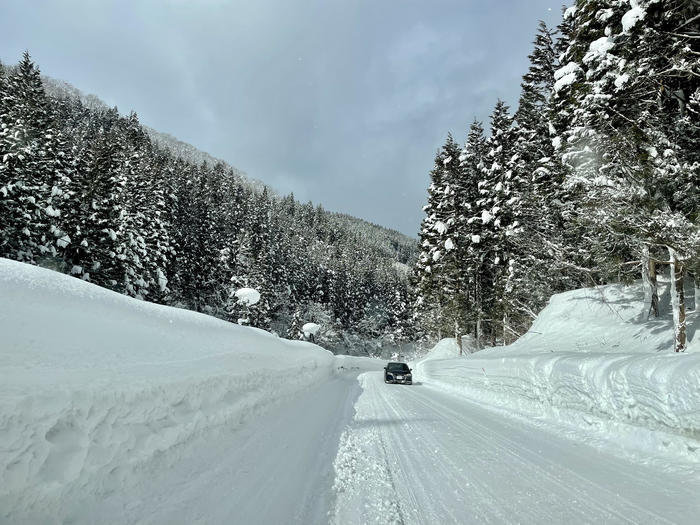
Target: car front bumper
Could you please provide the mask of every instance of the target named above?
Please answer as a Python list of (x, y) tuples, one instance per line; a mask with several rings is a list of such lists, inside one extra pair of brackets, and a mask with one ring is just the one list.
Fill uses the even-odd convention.
[(387, 378), (385, 375), (385, 380), (387, 383), (396, 384), (412, 384), (412, 378), (407, 378), (405, 377), (401, 379), (395, 378)]

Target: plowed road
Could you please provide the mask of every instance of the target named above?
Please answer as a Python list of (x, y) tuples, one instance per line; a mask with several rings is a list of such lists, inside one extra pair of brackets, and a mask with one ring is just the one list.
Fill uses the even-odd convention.
[(121, 492), (118, 488), (106, 500), (86, 502), (80, 516), (90, 516), (90, 523), (253, 524), (437, 524), (639, 524), (700, 524), (700, 482), (699, 475), (626, 460), (520, 420), (508, 417), (426, 385), (385, 385), (380, 371), (338, 377), (303, 393), (237, 429), (201, 438), (146, 471), (143, 483)]

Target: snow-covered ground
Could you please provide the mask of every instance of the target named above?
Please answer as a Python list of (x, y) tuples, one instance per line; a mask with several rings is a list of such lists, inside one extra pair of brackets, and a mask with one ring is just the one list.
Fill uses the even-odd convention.
[(597, 447), (562, 437), (549, 429), (533, 426), (529, 421), (512, 418), (424, 383), (411, 386), (383, 384), (381, 373), (369, 372), (359, 376), (363, 390), (355, 406), (356, 414), (352, 423), (343, 435), (335, 462), (337, 499), (331, 522), (337, 525), (373, 523), (390, 524), (577, 524), (695, 524), (700, 510), (700, 476), (688, 469), (666, 468), (657, 463), (632, 462)]
[(282, 340), (263, 331), (230, 324), (205, 315), (135, 300), (55, 272), (0, 258), (0, 490), (0, 522), (25, 523), (61, 522), (79, 517), (78, 521), (92, 522), (84, 513), (85, 507), (132, 490), (160, 470), (179, 463), (195, 441), (208, 448), (204, 439), (219, 431), (231, 432), (278, 404), (331, 380), (341, 368), (368, 367), (362, 359), (336, 360), (330, 353), (310, 343)]
[(692, 288), (687, 291), (690, 309), (688, 313), (688, 351), (683, 354), (673, 353), (673, 331), (666, 289), (662, 287), (662, 314), (659, 319), (647, 321), (641, 286), (612, 285), (593, 289), (582, 289), (555, 295), (534, 323), (530, 332), (508, 347), (495, 347), (458, 358), (454, 340), (444, 340), (426, 358), (415, 364), (417, 379), (484, 404), (499, 406), (517, 415), (569, 424), (574, 428), (583, 427), (602, 439), (613, 437), (627, 448), (637, 450), (643, 454), (658, 453), (678, 458), (681, 462), (700, 464), (700, 337), (696, 332), (700, 323)]
[[(584, 290), (556, 296), (534, 326), (532, 334), (511, 348), (488, 350), (459, 359), (454, 341), (442, 341), (428, 358), (414, 365), (416, 385), (384, 385), (379, 360), (333, 355), (310, 343), (283, 340), (260, 330), (237, 326), (201, 314), (137, 301), (51, 271), (0, 258), (0, 523), (278, 524), (433, 523), (695, 523), (700, 510), (697, 451), (698, 351), (682, 355), (655, 352), (663, 340), (631, 319), (612, 322)], [(625, 329), (637, 333), (638, 351), (613, 346), (625, 341)], [(647, 455), (625, 453), (630, 444)], [(577, 348), (558, 349), (566, 340)], [(691, 351), (698, 346), (692, 333)]]

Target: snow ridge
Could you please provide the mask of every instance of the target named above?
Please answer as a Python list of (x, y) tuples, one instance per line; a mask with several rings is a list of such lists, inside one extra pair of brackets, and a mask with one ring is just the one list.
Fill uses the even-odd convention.
[[(458, 359), (454, 340), (444, 340), (423, 360), (416, 363), (414, 369), (417, 380), (448, 390), (483, 404), (502, 407), (513, 413), (586, 428), (616, 439), (623, 435), (632, 447), (677, 458), (686, 463), (700, 464), (700, 358), (697, 337), (691, 337), (688, 353), (674, 353), (668, 337), (672, 325), (666, 304), (660, 318), (655, 321), (639, 321), (646, 316), (641, 286), (610, 285), (604, 287), (571, 291), (553, 296), (549, 304), (539, 315), (530, 332), (509, 347), (494, 347)], [(688, 313), (689, 333), (694, 334), (698, 327), (697, 309)]]
[(309, 343), (284, 340), (258, 329), (241, 327), (202, 314), (139, 301), (59, 273), (0, 258), (0, 444), (0, 522), (62, 523), (81, 513), (81, 502), (99, 500), (116, 490), (124, 490), (139, 481), (152, 462), (177, 463), (184, 445), (203, 435), (236, 428), (295, 393), (326, 380), (336, 373), (333, 354)]

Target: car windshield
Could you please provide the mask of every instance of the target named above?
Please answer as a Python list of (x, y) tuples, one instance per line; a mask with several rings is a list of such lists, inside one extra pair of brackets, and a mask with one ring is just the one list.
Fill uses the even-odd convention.
[(391, 372), (408, 372), (409, 369), (407, 364), (403, 363), (389, 363), (387, 367), (387, 370)]

